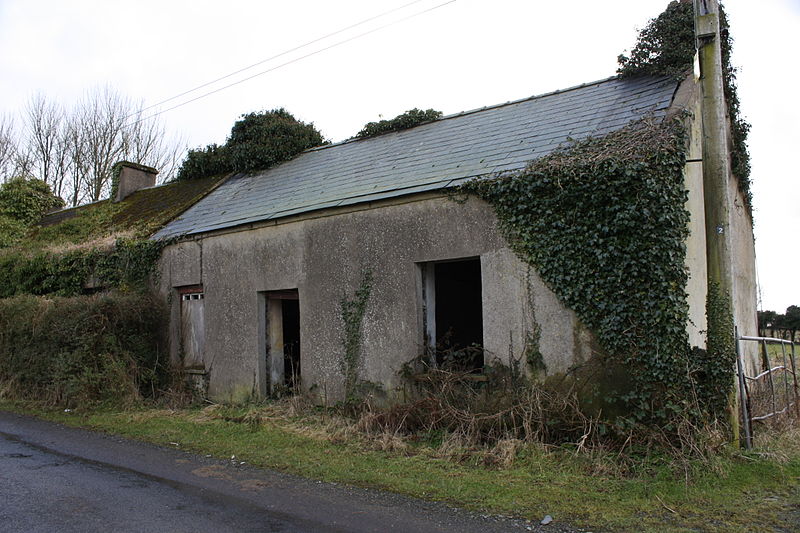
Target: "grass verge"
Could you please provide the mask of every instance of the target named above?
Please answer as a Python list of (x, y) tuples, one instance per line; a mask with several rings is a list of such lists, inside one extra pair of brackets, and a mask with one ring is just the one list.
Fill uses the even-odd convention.
[(167, 446), (177, 442), (182, 450), (228, 458), (232, 455), (252, 465), (274, 469), (316, 479), (388, 490), (426, 499), (443, 501), (470, 509), (537, 520), (548, 514), (560, 521), (594, 530), (662, 532), (705, 531), (796, 531), (800, 525), (800, 451), (797, 431), (764, 441), (758, 451), (751, 453), (727, 452), (710, 462), (690, 463), (677, 470), (665, 456), (651, 455), (631, 473), (620, 474), (617, 457), (583, 453), (579, 450), (528, 445), (506, 446), (515, 459), (506, 466), (500, 461), (487, 461), (485, 456), (452, 454), (446, 458), (428, 442), (391, 446), (391, 435), (379, 443), (347, 429), (348, 425), (328, 413), (296, 414), (285, 403), (256, 407), (219, 407), (170, 410), (141, 407), (133, 409), (98, 408), (68, 411), (0, 400), (0, 409), (26, 413), (64, 424), (92, 429)]

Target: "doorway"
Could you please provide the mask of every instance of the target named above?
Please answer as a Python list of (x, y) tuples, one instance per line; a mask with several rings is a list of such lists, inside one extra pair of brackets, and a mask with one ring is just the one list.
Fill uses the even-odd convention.
[(425, 336), (427, 349), (432, 354), (431, 361), (438, 367), (458, 370), (475, 371), (483, 369), (483, 327), (481, 270), (479, 257), (462, 260), (422, 263)]
[(301, 352), (299, 295), (297, 289), (275, 291), (268, 291), (264, 293), (265, 301), (265, 353), (269, 392), (274, 395), (297, 390), (301, 384)]

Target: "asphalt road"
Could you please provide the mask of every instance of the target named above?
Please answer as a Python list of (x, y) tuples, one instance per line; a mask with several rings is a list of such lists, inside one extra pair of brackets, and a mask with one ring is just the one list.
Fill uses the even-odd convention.
[(453, 532), (547, 531), (555, 533), (575, 530), (555, 523), (545, 526), (517, 520), (479, 515), (442, 505), (382, 492), (323, 483), (242, 465), (237, 461), (223, 461), (68, 427), (10, 413), (0, 412), (0, 530), (6, 533), (27, 532), (159, 532)]

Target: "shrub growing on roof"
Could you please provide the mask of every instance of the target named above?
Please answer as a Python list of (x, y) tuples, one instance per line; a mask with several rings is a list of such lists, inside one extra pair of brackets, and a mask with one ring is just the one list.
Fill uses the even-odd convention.
[(322, 144), (324, 140), (321, 134), (313, 125), (300, 122), (284, 109), (281, 108), (266, 112), (245, 114), (234, 125), (226, 145), (234, 170), (241, 172), (267, 168), (293, 157), (304, 150)]
[(48, 211), (64, 206), (64, 200), (54, 195), (49, 185), (40, 179), (18, 177), (10, 180), (0, 186), (0, 215), (4, 215), (27, 225), (37, 221)]
[(0, 248), (8, 247), (17, 243), (27, 232), (31, 224), (37, 222), (46, 212), (58, 208), (63, 207), (64, 203), (62, 199), (54, 195), (48, 184), (41, 180), (18, 177), (10, 180), (0, 186)]
[(390, 120), (381, 120), (377, 122), (369, 122), (355, 135), (358, 138), (370, 137), (386, 133), (410, 128), (426, 122), (438, 119), (442, 116), (442, 112), (432, 109), (422, 110), (415, 108), (403, 113)]
[(299, 153), (309, 148), (320, 145), (325, 142), (320, 132), (313, 125), (298, 120), (290, 113), (282, 108), (269, 111), (255, 112), (242, 115), (232, 128), (226, 143), (221, 146), (215, 144), (189, 151), (177, 174), (177, 180), (196, 179), (231, 172), (248, 172), (265, 169), (292, 158)]
[[(695, 52), (694, 19), (693, 3), (688, 0), (672, 1), (663, 13), (656, 18), (649, 21), (646, 27), (640, 31), (636, 43), (629, 56), (622, 54), (618, 56), (618, 73), (623, 76), (648, 75), (656, 75), (681, 76), (691, 68)], [(730, 34), (729, 23), (724, 8), (720, 3), (720, 31), (723, 68), (724, 93), (730, 119), (732, 144), (731, 157), (732, 170), (738, 181), (739, 187), (750, 207), (752, 199), (750, 184), (751, 169), (747, 138), (751, 125), (741, 116), (736, 80), (736, 69), (731, 62), (731, 53), (733, 40)]]

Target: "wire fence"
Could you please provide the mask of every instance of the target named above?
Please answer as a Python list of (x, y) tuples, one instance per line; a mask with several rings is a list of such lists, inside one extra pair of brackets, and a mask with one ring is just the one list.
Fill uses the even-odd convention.
[[(746, 449), (750, 449), (752, 445), (754, 423), (763, 422), (784, 415), (800, 416), (800, 392), (798, 385), (796, 362), (796, 342), (770, 337), (739, 336), (737, 329), (736, 338), (737, 362), (740, 404), (741, 406)], [(745, 370), (742, 346), (743, 342), (755, 342), (759, 344), (762, 371), (750, 377)], [(770, 350), (770, 345), (778, 345), (779, 349)]]

